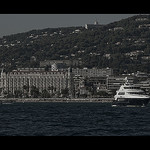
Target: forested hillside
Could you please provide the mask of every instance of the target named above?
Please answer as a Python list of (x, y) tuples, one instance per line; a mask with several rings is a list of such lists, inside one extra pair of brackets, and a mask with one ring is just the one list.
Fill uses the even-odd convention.
[[(39, 62), (45, 60), (58, 59), (56, 60), (69, 59), (80, 59), (83, 63), (83, 67), (96, 67), (100, 68), (109, 67), (113, 68), (117, 74), (122, 73), (129, 73), (134, 72), (138, 70), (141, 71), (150, 72), (150, 15), (139, 15), (135, 16), (102, 26), (98, 28), (85, 29), (84, 25), (80, 27), (50, 28), (39, 30), (33, 30), (28, 32), (11, 35), (0, 38), (0, 61), (1, 67), (4, 66), (8, 71), (17, 67), (39, 67)], [(36, 58), (33, 62), (32, 57)]]

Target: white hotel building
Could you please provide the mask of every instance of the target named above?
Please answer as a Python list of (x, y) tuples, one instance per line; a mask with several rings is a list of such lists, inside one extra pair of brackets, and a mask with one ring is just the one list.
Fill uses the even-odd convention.
[[(19, 68), (16, 70), (14, 70), (11, 72), (6, 73), (2, 71), (1, 74), (1, 85), (2, 93), (7, 92), (7, 93), (9, 92), (13, 94), (17, 90), (21, 90), (21, 91), (25, 90), (23, 88), (24, 86), (28, 86), (29, 88), (29, 94), (30, 96), (31, 87), (34, 86), (39, 89), (39, 92), (41, 92), (44, 90), (49, 90), (49, 88), (51, 88), (56, 91), (54, 92), (60, 92), (61, 94), (61, 90), (64, 89), (68, 88), (68, 81), (69, 75), (68, 71), (45, 71), (45, 69), (43, 68)], [(50, 92), (53, 92), (51, 89)]]

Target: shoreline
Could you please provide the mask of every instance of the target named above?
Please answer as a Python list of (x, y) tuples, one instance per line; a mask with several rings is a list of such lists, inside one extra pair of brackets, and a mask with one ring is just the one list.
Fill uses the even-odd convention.
[(0, 98), (0, 102), (3, 103), (11, 103), (20, 102), (18, 103), (22, 102), (20, 103), (33, 102), (68, 102), (66, 103), (71, 102), (99, 102), (104, 103), (108, 102), (106, 103), (110, 103), (115, 99), (113, 98), (71, 98), (73, 99), (65, 98)]

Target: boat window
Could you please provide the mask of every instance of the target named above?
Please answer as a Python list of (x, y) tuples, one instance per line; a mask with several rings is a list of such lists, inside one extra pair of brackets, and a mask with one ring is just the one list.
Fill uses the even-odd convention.
[(124, 87), (124, 89), (140, 89), (140, 87)]
[(145, 93), (143, 92), (129, 92), (129, 94), (140, 94), (141, 95)]
[(119, 92), (118, 95), (125, 95), (125, 93), (123, 92)]
[(130, 89), (130, 87), (124, 87), (124, 89)]

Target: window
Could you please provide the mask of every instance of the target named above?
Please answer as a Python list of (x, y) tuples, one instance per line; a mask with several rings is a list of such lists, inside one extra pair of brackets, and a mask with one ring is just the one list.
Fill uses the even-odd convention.
[(118, 95), (125, 95), (125, 93), (123, 92), (119, 92)]
[(142, 92), (129, 92), (129, 94), (137, 94), (142, 95), (146, 93)]
[(140, 89), (140, 87), (124, 87), (124, 89)]

